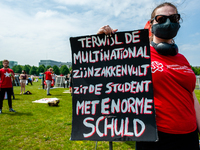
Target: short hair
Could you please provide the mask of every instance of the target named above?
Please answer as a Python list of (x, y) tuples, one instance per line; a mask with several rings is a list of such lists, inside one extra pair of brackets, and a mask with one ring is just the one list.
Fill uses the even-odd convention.
[(53, 71), (53, 68), (49, 68), (49, 71)]
[(3, 63), (7, 62), (8, 63), (10, 62), (7, 60), (3, 60)]

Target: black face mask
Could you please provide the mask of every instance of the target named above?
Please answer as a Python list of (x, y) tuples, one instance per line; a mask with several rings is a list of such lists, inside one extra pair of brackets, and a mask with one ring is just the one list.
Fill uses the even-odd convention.
[(172, 44), (162, 42), (157, 44), (152, 41), (151, 44), (159, 54), (167, 56), (168, 55), (175, 56), (178, 52), (178, 46), (175, 44), (174, 43)]
[(180, 27), (179, 23), (172, 23), (168, 17), (165, 23), (157, 24), (152, 25), (152, 32), (156, 37), (164, 39), (170, 39), (174, 38), (177, 34), (178, 31)]

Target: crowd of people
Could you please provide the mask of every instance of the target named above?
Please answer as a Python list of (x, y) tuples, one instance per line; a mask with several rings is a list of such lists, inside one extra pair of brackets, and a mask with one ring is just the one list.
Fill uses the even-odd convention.
[[(11, 96), (14, 95), (13, 91), (13, 87), (14, 81), (18, 80), (21, 87), (21, 93), (19, 94), (28, 94), (26, 93), (33, 94), (29, 91), (27, 91), (25, 87), (30, 83), (32, 85), (33, 83), (31, 82), (38, 82), (38, 77), (34, 77), (33, 75), (27, 75), (25, 69), (24, 71), (23, 69), (21, 74), (15, 74), (12, 69), (9, 68), (9, 61), (7, 60), (3, 60), (3, 68), (0, 69), (0, 114), (2, 113), (3, 101), (5, 97), (5, 93), (7, 93), (7, 97), (8, 101), (9, 109), (10, 112), (16, 112), (12, 107), (12, 101)], [(45, 88), (47, 91), (47, 96), (51, 95), (50, 93), (50, 89), (52, 86), (52, 81), (54, 84), (56, 77), (56, 76), (54, 73), (52, 68), (50, 68), (44, 73), (44, 77), (45, 81), (42, 83), (47, 85), (46, 86)], [(71, 79), (70, 75), (71, 74), (67, 75), (65, 79), (67, 87), (68, 88)], [(65, 85), (64, 86), (65, 88)]]

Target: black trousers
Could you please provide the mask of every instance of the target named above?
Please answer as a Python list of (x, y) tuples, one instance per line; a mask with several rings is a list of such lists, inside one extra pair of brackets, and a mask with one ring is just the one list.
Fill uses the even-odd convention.
[(137, 142), (136, 145), (136, 150), (199, 150), (199, 139), (197, 129), (196, 131), (186, 134), (171, 134), (160, 132), (158, 130), (158, 138), (159, 138), (158, 142)]
[(12, 101), (11, 96), (13, 92), (13, 89), (11, 88), (1, 88), (0, 95), (0, 109), (2, 109), (3, 105), (4, 95), (5, 97), (5, 92), (7, 92), (7, 95), (9, 108), (12, 108)]

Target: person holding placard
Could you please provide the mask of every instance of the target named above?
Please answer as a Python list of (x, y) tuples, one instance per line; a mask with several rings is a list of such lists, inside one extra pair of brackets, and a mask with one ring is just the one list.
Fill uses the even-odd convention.
[[(150, 36), (151, 64), (152, 76), (154, 95), (154, 101), (156, 113), (156, 121), (158, 132), (158, 141), (154, 142), (136, 142), (136, 150), (167, 150), (171, 149), (178, 150), (198, 150), (199, 148), (198, 132), (200, 132), (200, 106), (194, 92), (196, 78), (194, 73), (191, 68), (189, 63), (185, 57), (178, 52), (178, 47), (175, 43), (173, 39), (177, 34), (180, 27), (180, 20), (181, 18), (175, 5), (171, 3), (166, 2), (157, 6), (152, 12), (151, 17), (146, 26), (149, 30)], [(113, 29), (108, 25), (100, 28), (97, 34), (107, 34), (107, 35), (115, 33), (118, 29)]]

